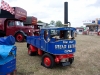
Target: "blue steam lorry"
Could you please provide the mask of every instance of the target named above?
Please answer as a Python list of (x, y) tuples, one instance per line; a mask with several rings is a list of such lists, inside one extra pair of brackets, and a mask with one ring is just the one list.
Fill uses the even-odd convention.
[(52, 68), (57, 64), (61, 64), (63, 66), (71, 65), (73, 63), (74, 59), (74, 54), (76, 50), (75, 44), (76, 46), (75, 35), (76, 29), (73, 27), (67, 26), (70, 25), (70, 22), (68, 22), (68, 2), (65, 2), (64, 5), (64, 27), (47, 28), (43, 28), (38, 31), (38, 36), (34, 35), (35, 36), (28, 36), (26, 37), (27, 39), (28, 54), (30, 55), (34, 55), (37, 54), (41, 56), (42, 57), (41, 64), (43, 66), (47, 68)]
[(45, 28), (40, 30), (40, 32), (39, 36), (27, 36), (27, 41), (28, 53), (29, 55), (33, 55), (37, 53), (38, 55), (42, 55), (42, 60), (41, 64), (45, 67), (50, 68), (55, 67), (53, 66), (57, 63), (60, 64), (60, 62), (63, 66), (70, 65), (73, 63), (74, 59), (74, 53), (76, 50), (75, 46), (76, 42), (74, 39), (75, 39), (75, 33), (76, 29), (72, 27), (63, 27), (61, 28)]

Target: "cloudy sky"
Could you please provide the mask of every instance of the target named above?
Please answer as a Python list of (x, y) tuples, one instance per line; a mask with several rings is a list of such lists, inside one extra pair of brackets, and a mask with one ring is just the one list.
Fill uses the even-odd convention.
[(23, 8), (28, 11), (28, 15), (30, 16), (34, 16), (38, 18), (38, 20), (42, 20), (43, 22), (50, 23), (51, 20), (57, 21), (58, 20), (62, 21), (63, 24), (64, 22), (64, 2), (68, 1), (66, 2), (68, 2), (68, 21), (71, 22), (71, 26), (76, 27), (82, 26), (83, 24), (83, 22), (81, 21), (88, 20), (94, 20), (95, 18), (99, 18), (100, 14), (100, 0), (4, 0), (5, 1), (8, 3), (12, 6), (22, 7)]

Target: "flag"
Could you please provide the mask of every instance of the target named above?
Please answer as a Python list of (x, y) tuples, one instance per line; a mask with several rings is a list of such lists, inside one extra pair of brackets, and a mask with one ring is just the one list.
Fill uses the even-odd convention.
[(9, 5), (8, 3), (3, 0), (1, 0), (1, 7), (0, 8), (3, 10), (5, 10), (11, 13), (12, 14), (16, 13), (14, 12), (14, 8)]

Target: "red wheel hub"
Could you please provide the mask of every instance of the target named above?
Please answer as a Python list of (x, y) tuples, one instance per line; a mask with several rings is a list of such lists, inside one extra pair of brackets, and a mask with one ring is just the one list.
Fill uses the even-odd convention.
[(22, 41), (23, 40), (23, 36), (20, 34), (18, 34), (17, 37), (16, 37), (18, 41)]
[(44, 59), (44, 63), (46, 66), (50, 66), (51, 65), (51, 61), (49, 57), (45, 57)]

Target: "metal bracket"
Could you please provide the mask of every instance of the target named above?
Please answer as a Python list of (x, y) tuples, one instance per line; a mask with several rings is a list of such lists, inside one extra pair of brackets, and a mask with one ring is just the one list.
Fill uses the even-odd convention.
[(71, 23), (69, 21), (66, 25), (65, 23), (64, 26), (71, 27)]

